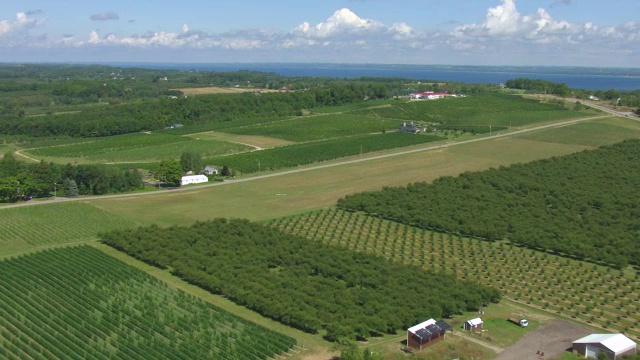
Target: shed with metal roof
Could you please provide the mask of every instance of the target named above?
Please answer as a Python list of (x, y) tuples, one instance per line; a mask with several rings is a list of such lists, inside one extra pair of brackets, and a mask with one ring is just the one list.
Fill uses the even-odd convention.
[(445, 338), (446, 331), (452, 327), (444, 321), (437, 321), (433, 319), (430, 319), (426, 321), (411, 327), (407, 330), (407, 346), (408, 346), (414, 349), (421, 350)]
[(592, 334), (572, 342), (574, 343), (572, 348), (575, 353), (582, 355), (586, 358), (598, 358), (598, 355), (603, 352), (612, 360), (616, 360), (625, 355), (632, 355), (637, 353), (637, 344), (623, 334)]

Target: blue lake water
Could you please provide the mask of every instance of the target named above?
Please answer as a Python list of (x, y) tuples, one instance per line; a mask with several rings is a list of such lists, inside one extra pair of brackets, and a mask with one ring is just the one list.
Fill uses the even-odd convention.
[[(578, 74), (574, 68), (568, 73), (563, 73), (561, 68), (556, 69), (547, 68), (543, 71), (538, 72), (534, 70), (524, 71), (496, 71), (494, 66), (489, 70), (485, 70), (481, 67), (471, 70), (464, 66), (457, 69), (454, 65), (449, 69), (439, 69), (427, 66), (380, 65), (332, 64), (287, 64), (283, 63), (263, 64), (240, 63), (234, 64), (190, 64), (168, 63), (141, 63), (139, 64), (118, 64), (121, 65), (154, 68), (178, 69), (208, 71), (226, 71), (251, 70), (276, 73), (286, 76), (301, 76), (347, 78), (354, 78), (366, 76), (373, 77), (388, 77), (421, 80), (431, 80), (486, 84), (496, 84), (503, 83), (508, 80), (522, 77), (536, 79), (540, 79), (567, 84), (571, 88), (597, 90), (615, 89), (620, 90), (635, 90), (640, 89), (640, 76), (634, 76), (589, 74)], [(637, 75), (637, 69), (633, 69)]]

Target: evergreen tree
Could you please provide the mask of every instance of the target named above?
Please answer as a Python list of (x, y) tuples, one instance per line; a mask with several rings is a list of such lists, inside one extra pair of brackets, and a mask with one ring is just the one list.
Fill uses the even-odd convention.
[(70, 197), (75, 197), (79, 195), (79, 192), (78, 187), (76, 183), (73, 179), (67, 178), (63, 181), (63, 188), (65, 196)]

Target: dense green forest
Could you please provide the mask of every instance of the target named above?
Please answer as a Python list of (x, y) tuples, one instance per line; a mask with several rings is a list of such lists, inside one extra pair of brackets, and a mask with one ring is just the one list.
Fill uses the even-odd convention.
[(47, 195), (54, 192), (58, 195), (70, 196), (85, 195), (101, 195), (111, 193), (129, 192), (143, 187), (142, 176), (139, 171), (132, 169), (125, 169), (96, 165), (63, 165), (41, 161), (37, 163), (26, 163), (16, 160), (12, 153), (7, 153), (0, 161), (0, 202), (13, 202), (23, 198)]
[(439, 318), (464, 311), (477, 309), (480, 304), (499, 301), (500, 296), (497, 290), (458, 280), (454, 276), (425, 271), (418, 267), (400, 264), (375, 255), (353, 252), (345, 248), (325, 245), (281, 232), (273, 228), (243, 220), (216, 219), (208, 222), (200, 222), (188, 227), (161, 228), (154, 226), (124, 231), (116, 231), (100, 235), (103, 242), (151, 264), (164, 268), (170, 268), (173, 274), (217, 294), (223, 294), (233, 301), (290, 326), (312, 333), (325, 329), (329, 339), (364, 337), (386, 333), (391, 333), (429, 318)]
[(348, 196), (338, 201), (339, 208), (362, 212), (426, 229), (460, 234), (493, 240), (508, 239), (512, 242), (537, 249), (546, 249), (619, 267), (629, 264), (640, 265), (640, 208), (638, 204), (640, 181), (640, 140), (629, 140), (618, 144), (576, 154), (479, 172), (465, 173), (457, 177), (442, 177), (431, 183), (415, 183), (405, 187), (387, 188), (377, 192), (367, 192)]
[(572, 89), (568, 88), (566, 84), (537, 79), (521, 78), (508, 80), (505, 84), (508, 88), (515, 89), (522, 89), (534, 93), (555, 94), (553, 95), (564, 96), (572, 95), (579, 99), (587, 99), (591, 94), (601, 99), (611, 101), (616, 101), (616, 105), (636, 107), (640, 105), (640, 89), (629, 91), (621, 91), (613, 89), (605, 90), (592, 90)]

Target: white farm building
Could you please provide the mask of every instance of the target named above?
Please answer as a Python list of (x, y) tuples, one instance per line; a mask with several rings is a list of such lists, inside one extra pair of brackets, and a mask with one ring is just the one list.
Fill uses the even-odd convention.
[(587, 358), (598, 358), (600, 353), (605, 353), (609, 359), (614, 360), (620, 359), (625, 355), (629, 355), (636, 354), (637, 348), (636, 343), (622, 334), (592, 334), (573, 342), (573, 351), (578, 354)]
[(181, 186), (192, 184), (205, 183), (209, 181), (208, 177), (205, 175), (190, 175), (188, 176), (183, 176), (181, 179)]

